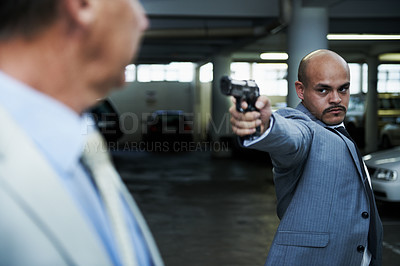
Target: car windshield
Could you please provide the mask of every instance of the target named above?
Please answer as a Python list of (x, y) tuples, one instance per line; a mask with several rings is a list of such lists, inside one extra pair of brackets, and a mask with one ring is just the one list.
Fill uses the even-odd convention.
[(177, 115), (162, 115), (161, 118), (162, 116), (162, 120), (167, 122), (167, 123), (171, 122), (175, 122), (175, 121), (179, 120), (179, 116)]

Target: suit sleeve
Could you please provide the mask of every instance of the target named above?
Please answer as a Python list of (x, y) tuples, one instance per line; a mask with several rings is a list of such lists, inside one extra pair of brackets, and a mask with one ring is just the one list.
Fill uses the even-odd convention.
[(285, 110), (281, 110), (273, 113), (274, 123), (269, 134), (259, 141), (248, 147), (262, 151), (269, 152), (273, 161), (275, 166), (281, 168), (288, 168), (302, 163), (307, 157), (312, 139), (313, 132), (309, 127), (311, 120), (303, 114), (295, 110)]

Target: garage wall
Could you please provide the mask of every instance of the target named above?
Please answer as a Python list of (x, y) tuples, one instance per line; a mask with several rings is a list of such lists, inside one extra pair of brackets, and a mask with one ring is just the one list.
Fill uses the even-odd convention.
[(194, 113), (193, 102), (193, 83), (169, 82), (162, 81), (164, 82), (151, 82), (147, 83), (135, 82), (127, 82), (123, 88), (112, 93), (109, 98), (115, 106), (120, 114), (122, 131), (126, 134), (120, 139), (120, 143), (133, 142), (141, 141), (143, 129), (146, 127), (145, 121), (146, 123), (147, 116), (156, 110), (181, 110), (187, 113)]
[(195, 139), (199, 141), (204, 140), (208, 138), (207, 134), (208, 124), (211, 118), (211, 100), (212, 102), (211, 93), (212, 85), (211, 81), (206, 83), (199, 83), (198, 88), (196, 92), (196, 98), (194, 122)]
[[(147, 117), (156, 110), (181, 110), (192, 115), (193, 119), (194, 138), (198, 141), (203, 141), (207, 139), (207, 132), (211, 115), (211, 92), (212, 86), (211, 82), (205, 83), (198, 83), (198, 87), (195, 91), (195, 83), (170, 82), (162, 81), (164, 82), (151, 82), (147, 83), (135, 82), (127, 82), (124, 87), (112, 93), (109, 98), (116, 108), (120, 115), (121, 125), (124, 135), (119, 142), (121, 143), (138, 142), (142, 140), (142, 134), (146, 128)], [(285, 102), (286, 96), (269, 96), (271, 100), (274, 110), (279, 109), (275, 104)]]

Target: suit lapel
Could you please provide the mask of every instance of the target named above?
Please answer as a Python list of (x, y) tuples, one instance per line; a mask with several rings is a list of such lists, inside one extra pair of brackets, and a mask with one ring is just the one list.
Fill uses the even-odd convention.
[(130, 210), (135, 218), (136, 222), (139, 227), (144, 238), (151, 256), (153, 262), (155, 266), (163, 266), (164, 264), (156, 244), (149, 228), (139, 208), (128, 190), (125, 185), (120, 178), (114, 180), (115, 185), (128, 205)]
[(363, 180), (363, 175), (362, 168), (360, 168), (365, 166), (361, 165), (360, 164), (360, 163), (356, 149), (355, 144), (349, 139), (345, 136), (339, 132), (337, 134), (342, 138), (346, 145), (348, 149), (357, 168), (361, 180)]
[(14, 198), (49, 239), (64, 257), (78, 265), (88, 265), (93, 255), (97, 256), (95, 261), (101, 261), (105, 265), (111, 265), (107, 253), (95, 231), (84, 216), (74, 200), (63, 185), (60, 179), (34, 144), (0, 106), (0, 119), (4, 130), (0, 131), (0, 179)]

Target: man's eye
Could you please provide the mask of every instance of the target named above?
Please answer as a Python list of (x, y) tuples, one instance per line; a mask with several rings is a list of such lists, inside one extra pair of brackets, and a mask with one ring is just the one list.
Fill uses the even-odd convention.
[(322, 93), (326, 93), (328, 91), (325, 89), (318, 89), (318, 92)]
[(346, 93), (344, 92), (348, 92), (346, 91), (350, 88), (346, 86), (347, 87), (343, 87), (339, 89), (339, 92)]

